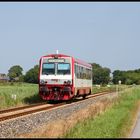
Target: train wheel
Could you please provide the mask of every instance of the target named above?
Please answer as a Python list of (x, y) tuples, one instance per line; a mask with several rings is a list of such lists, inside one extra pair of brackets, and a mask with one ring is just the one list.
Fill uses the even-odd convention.
[(89, 96), (91, 94), (91, 90), (90, 89)]
[(84, 100), (86, 98), (86, 94), (85, 94), (81, 97), (83, 97)]

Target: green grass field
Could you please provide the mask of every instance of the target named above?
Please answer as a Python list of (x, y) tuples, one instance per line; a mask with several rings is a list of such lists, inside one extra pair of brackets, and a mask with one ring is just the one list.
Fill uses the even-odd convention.
[[(2, 84), (1, 82), (0, 87), (0, 109), (3, 109), (11, 107), (21, 106), (34, 103), (41, 102), (41, 98), (38, 95), (38, 85), (36, 84), (19, 83), (14, 83)], [(16, 94), (16, 99), (15, 99), (11, 96), (15, 96)]]
[(140, 86), (135, 86), (135, 87), (128, 89), (126, 93), (121, 94), (117, 102), (109, 109), (108, 109), (102, 114), (98, 116), (93, 119), (91, 115), (88, 120), (85, 120), (81, 122), (79, 122), (63, 137), (66, 138), (118, 138), (129, 137), (129, 132), (131, 131), (130, 129), (133, 123), (133, 118), (136, 113), (135, 111), (136, 111), (138, 101), (140, 101)]

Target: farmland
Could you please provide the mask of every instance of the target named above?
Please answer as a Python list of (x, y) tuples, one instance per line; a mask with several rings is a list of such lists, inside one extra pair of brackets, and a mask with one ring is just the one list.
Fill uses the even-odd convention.
[(2, 84), (1, 82), (0, 87), (0, 109), (3, 109), (12, 107), (21, 106), (29, 104), (36, 103), (41, 101), (40, 97), (38, 95), (38, 85), (36, 84), (19, 83), (14, 83)]

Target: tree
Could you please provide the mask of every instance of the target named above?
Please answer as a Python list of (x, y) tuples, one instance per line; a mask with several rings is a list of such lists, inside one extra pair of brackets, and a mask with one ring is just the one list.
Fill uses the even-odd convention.
[(110, 76), (111, 70), (108, 68), (104, 68), (99, 65), (100, 64), (93, 63), (92, 65), (93, 73), (92, 71), (93, 75), (92, 73), (93, 77), (93, 84), (108, 84), (108, 83), (110, 80)]
[(25, 76), (24, 77), (24, 82), (33, 83), (38, 83), (38, 79), (39, 67), (38, 65), (35, 65), (34, 68), (33, 68), (26, 72)]
[(17, 65), (13, 66), (8, 70), (8, 75), (11, 81), (12, 80), (18, 81), (19, 77), (22, 76), (22, 72), (23, 70), (21, 66)]
[(121, 80), (122, 82), (122, 84), (129, 84), (127, 85), (134, 84), (140, 84), (140, 69), (136, 69), (138, 70), (131, 70), (125, 71), (115, 70), (113, 73), (113, 82), (114, 84), (118, 84), (118, 81)]
[(114, 84), (118, 84), (118, 81), (121, 80), (122, 84), (125, 84), (126, 79), (126, 75), (125, 71), (115, 70), (113, 73), (113, 82)]

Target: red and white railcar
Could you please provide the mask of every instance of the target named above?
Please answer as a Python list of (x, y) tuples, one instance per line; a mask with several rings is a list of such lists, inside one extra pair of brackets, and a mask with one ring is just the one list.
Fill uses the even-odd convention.
[(92, 92), (92, 67), (90, 64), (75, 58), (74, 57), (62, 54), (48, 54), (50, 55), (42, 56), (40, 60), (39, 80), (39, 94), (42, 98), (44, 100), (69, 100), (74, 97), (82, 96), (84, 97)]

